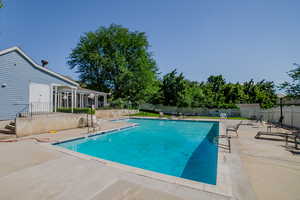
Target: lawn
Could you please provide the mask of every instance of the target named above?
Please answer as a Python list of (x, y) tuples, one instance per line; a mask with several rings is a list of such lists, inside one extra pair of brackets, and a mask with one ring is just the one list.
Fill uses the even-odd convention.
[[(161, 116), (157, 113), (143, 112), (138, 112), (140, 113), (132, 114), (129, 116), (144, 117), (159, 117)], [(220, 117), (204, 116), (186, 116), (183, 118), (190, 119), (220, 119)], [(247, 118), (239, 117), (229, 117), (226, 119), (242, 120), (247, 120)], [(169, 117), (173, 115), (168, 115), (164, 114), (164, 117)]]

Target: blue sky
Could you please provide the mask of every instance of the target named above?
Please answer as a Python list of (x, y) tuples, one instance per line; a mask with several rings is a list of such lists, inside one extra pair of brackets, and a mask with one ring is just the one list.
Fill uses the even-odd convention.
[(296, 62), (300, 63), (300, 0), (253, 0), (249, 1), (233, 0), (162, 0), (109, 0), (87, 0), (83, 1), (75, 0), (53, 0), (49, 1), (27, 0), (4, 0), (5, 8), (0, 9), (0, 50), (16, 45), (20, 47), (31, 57), (38, 62), (42, 59), (48, 59), (50, 69), (77, 78), (76, 74), (69, 69), (66, 63), (68, 56), (77, 43), (80, 37), (84, 32), (96, 30), (100, 26), (107, 26), (113, 23), (122, 25), (132, 30), (146, 32), (151, 45), (151, 49), (158, 64), (160, 71), (164, 74), (176, 68), (191, 80), (203, 81), (210, 75), (222, 74), (229, 82), (244, 81), (253, 78), (257, 81), (263, 79), (271, 80), (278, 83), (288, 79), (286, 72), (293, 68), (292, 63)]

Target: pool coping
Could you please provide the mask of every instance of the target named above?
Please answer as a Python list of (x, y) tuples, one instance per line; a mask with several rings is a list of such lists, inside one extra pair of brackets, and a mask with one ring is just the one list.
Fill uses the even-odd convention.
[[(95, 136), (122, 130), (135, 127), (139, 124), (134, 124), (123, 126), (125, 127), (111, 129), (100, 131), (94, 134), (90, 134), (86, 136), (79, 136), (73, 137), (52, 143), (44, 143), (40, 144), (51, 148), (57, 151), (71, 155), (82, 159), (95, 161), (100, 163), (104, 165), (120, 169), (137, 175), (146, 177), (169, 183), (174, 184), (180, 185), (186, 187), (207, 192), (214, 193), (225, 196), (232, 197), (232, 181), (230, 177), (230, 174), (228, 162), (230, 161), (230, 154), (220, 151), (220, 146), (218, 149), (217, 174), (217, 181), (216, 185), (206, 184), (208, 183), (199, 182), (188, 179), (164, 174), (152, 171), (131, 166), (99, 158), (71, 150), (56, 145), (54, 144), (58, 144)], [(143, 117), (132, 117), (130, 118), (143, 119), (157, 119), (161, 120), (184, 121), (195, 121), (219, 122), (219, 133), (220, 135), (225, 132), (222, 121), (221, 120), (201, 119), (173, 119), (165, 118)]]

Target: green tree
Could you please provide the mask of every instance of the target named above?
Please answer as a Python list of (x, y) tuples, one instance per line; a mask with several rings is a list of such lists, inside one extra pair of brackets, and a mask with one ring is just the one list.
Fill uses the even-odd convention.
[(212, 99), (213, 101), (211, 105), (214, 107), (219, 107), (219, 104), (223, 104), (224, 102), (224, 95), (222, 93), (223, 87), (225, 86), (226, 82), (222, 75), (217, 75), (219, 76), (209, 76), (207, 80), (207, 86), (211, 91)]
[(229, 104), (233, 104), (242, 103), (244, 99), (245, 96), (242, 85), (238, 84), (240, 83), (232, 84), (234, 83), (229, 83), (225, 85), (224, 85), (223, 89), (224, 99), (225, 103)]
[(4, 6), (3, 2), (1, 1), (3, 0), (0, 0), (0, 8), (3, 8)]
[(188, 87), (187, 82), (181, 72), (178, 76), (176, 69), (171, 72), (165, 75), (163, 78), (161, 86), (161, 93), (163, 97), (163, 103), (164, 105), (173, 106), (189, 106), (191, 99), (189, 95), (188, 97)]
[(77, 45), (72, 51), (69, 57), (68, 63), (71, 69), (75, 69), (79, 76), (80, 81), (85, 84), (88, 88), (108, 92), (112, 92), (114, 99), (120, 98), (134, 102), (144, 102), (149, 100), (153, 94), (157, 92), (158, 88), (157, 73), (157, 67), (152, 55), (149, 51), (149, 44), (146, 36), (144, 32), (131, 31), (119, 25), (112, 24), (108, 27), (101, 27), (94, 32), (88, 32), (81, 36), (79, 43)]
[(274, 106), (275, 106), (277, 98), (274, 82), (262, 80), (256, 84), (256, 88), (257, 87), (259, 92), (257, 93), (256, 102), (260, 104), (262, 108), (270, 108)]
[(276, 95), (275, 86), (273, 82), (263, 80), (259, 82), (255, 83), (253, 79), (252, 78), (249, 82), (245, 82), (244, 85), (244, 92), (246, 96), (245, 99), (245, 103), (259, 103), (262, 108), (269, 108), (273, 107), (276, 103), (277, 96)]
[(295, 97), (300, 97), (300, 65), (299, 65), (295, 63), (293, 64), (297, 67), (296, 68), (288, 72), (288, 74), (292, 80), (291, 82), (287, 82), (287, 81), (280, 85), (280, 89), (284, 89), (288, 96)]
[(190, 106), (193, 107), (202, 107), (206, 104), (205, 100), (206, 98), (204, 92), (202, 88), (202, 83), (199, 83), (195, 81), (187, 81), (187, 82), (189, 86), (189, 93), (192, 99), (191, 100)]

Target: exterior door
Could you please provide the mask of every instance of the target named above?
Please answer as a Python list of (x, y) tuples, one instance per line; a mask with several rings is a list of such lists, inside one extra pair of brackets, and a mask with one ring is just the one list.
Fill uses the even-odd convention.
[(51, 104), (51, 93), (50, 86), (46, 84), (34, 83), (30, 83), (29, 88), (29, 95), (30, 111), (34, 113), (50, 112)]

